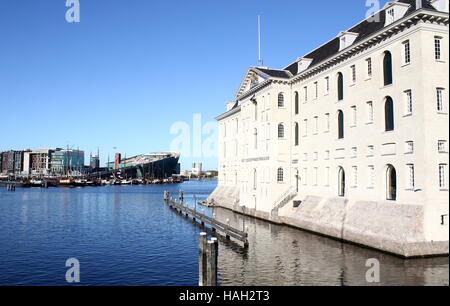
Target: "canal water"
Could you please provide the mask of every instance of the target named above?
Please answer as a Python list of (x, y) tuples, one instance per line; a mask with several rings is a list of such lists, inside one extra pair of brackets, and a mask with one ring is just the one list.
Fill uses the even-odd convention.
[[(194, 203), (194, 194), (198, 200), (205, 199), (215, 187), (216, 181), (192, 181), (179, 185), (119, 186), (65, 189), (61, 188), (39, 189), (18, 189), (14, 192), (7, 192), (5, 188), (0, 189), (0, 285), (66, 285), (66, 259), (75, 258), (80, 262), (80, 285), (198, 285), (198, 237), (201, 229), (165, 206), (162, 199), (164, 189), (176, 193), (182, 189), (188, 202)], [(221, 285), (371, 285), (366, 282), (366, 260), (373, 258), (380, 260), (380, 285), (449, 285), (449, 258), (403, 260), (389, 255), (347, 244), (284, 226), (280, 226), (235, 214), (223, 209), (206, 210), (207, 214), (214, 214), (224, 222), (228, 218), (234, 227), (248, 227), (250, 245), (247, 251), (232, 243), (220, 243), (219, 276)]]

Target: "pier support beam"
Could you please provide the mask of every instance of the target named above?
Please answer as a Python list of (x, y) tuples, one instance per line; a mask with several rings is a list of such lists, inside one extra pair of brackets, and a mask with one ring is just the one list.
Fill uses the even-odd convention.
[(203, 232), (201, 234), (200, 232), (199, 247), (199, 286), (206, 286), (207, 284), (207, 233)]
[(217, 241), (211, 240), (209, 242), (208, 240), (207, 265), (207, 286), (217, 286), (217, 273), (218, 245)]

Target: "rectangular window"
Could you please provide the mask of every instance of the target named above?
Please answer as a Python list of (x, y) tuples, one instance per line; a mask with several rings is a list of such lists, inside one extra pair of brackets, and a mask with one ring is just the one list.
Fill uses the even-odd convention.
[(352, 147), (351, 152), (351, 157), (353, 158), (357, 158), (357, 147)]
[(304, 168), (303, 170), (304, 174), (302, 179), (303, 183), (303, 185), (305, 185), (306, 187), (307, 183), (307, 168)]
[(306, 118), (304, 121), (304, 136), (306, 137), (308, 134), (308, 121)]
[(447, 166), (446, 164), (443, 164), (439, 165), (439, 185), (440, 189), (445, 189), (447, 186), (446, 178), (447, 170)]
[(352, 169), (353, 183), (353, 187), (357, 187), (358, 185), (358, 171), (357, 166), (353, 166)]
[(328, 113), (326, 114), (325, 115), (325, 130), (327, 133), (330, 129), (330, 114)]
[(357, 110), (356, 106), (352, 106), (351, 109), (352, 114), (351, 121), (352, 119), (351, 123), (351, 126), (356, 126), (357, 124)]
[(392, 8), (388, 10), (387, 13), (387, 20), (389, 24), (395, 21), (395, 13), (394, 8)]
[(448, 143), (444, 140), (440, 140), (439, 142), (438, 140), (438, 152), (441, 153), (446, 153), (447, 151), (446, 144)]
[(410, 154), (414, 153), (414, 142), (412, 141), (407, 141), (406, 144), (406, 154)]
[(404, 56), (403, 61), (404, 59), (404, 64), (409, 64), (411, 61), (410, 47), (410, 43), (409, 40), (403, 43), (404, 49)]
[(314, 117), (314, 129), (315, 129), (314, 133), (317, 134), (318, 132), (318, 117), (316, 117), (318, 116)]
[(373, 165), (369, 165), (368, 168), (368, 186), (369, 188), (373, 188), (374, 187), (375, 177), (375, 169)]
[(370, 100), (370, 102), (367, 102), (367, 105), (368, 123), (373, 123), (374, 119), (374, 115), (373, 104)]
[(314, 185), (317, 186), (318, 184), (318, 169), (316, 166), (314, 169)]
[(441, 42), (442, 38), (440, 37), (435, 37), (434, 41), (435, 53), (435, 60), (441, 60)]
[(408, 188), (410, 189), (414, 189), (415, 185), (415, 181), (414, 166), (413, 164), (408, 164), (407, 167), (408, 179), (407, 177)]
[(443, 89), (441, 88), (437, 88), (436, 91), (437, 106), (437, 110), (440, 112), (444, 111), (443, 98)]
[(374, 156), (374, 146), (371, 145), (367, 147), (367, 156), (371, 157)]
[(304, 102), (306, 103), (308, 100), (308, 89), (305, 85), (304, 90)]
[(406, 109), (405, 107), (406, 115), (408, 115), (412, 114), (413, 109), (412, 92), (411, 90), (408, 90), (404, 92), (405, 97)]
[(303, 162), (304, 160), (305, 162), (308, 161), (308, 155), (309, 154), (305, 153), (304, 154)]
[(330, 158), (330, 151), (328, 150), (326, 151), (325, 152), (325, 160), (329, 160)]
[(367, 67), (367, 76), (368, 78), (372, 77), (372, 60), (373, 59), (370, 58), (366, 59)]
[(330, 86), (330, 84), (329, 77), (326, 77), (325, 80), (326, 85), (325, 86), (325, 90), (326, 88), (325, 93), (328, 94), (329, 94)]
[(355, 84), (356, 82), (356, 66), (354, 65), (351, 66), (352, 80), (352, 84)]
[(316, 82), (314, 83), (315, 87), (315, 97), (317, 100), (318, 96), (318, 82)]
[(317, 161), (318, 159), (318, 152), (314, 152), (314, 160)]

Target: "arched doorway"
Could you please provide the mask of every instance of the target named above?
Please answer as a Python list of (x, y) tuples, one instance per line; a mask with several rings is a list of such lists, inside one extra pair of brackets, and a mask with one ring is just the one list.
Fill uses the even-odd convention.
[(344, 197), (345, 195), (345, 172), (343, 168), (341, 167), (339, 167), (338, 174), (338, 194), (340, 197)]
[(394, 201), (397, 199), (397, 177), (396, 170), (392, 165), (388, 165), (387, 167), (386, 174), (386, 180), (387, 196), (387, 200)]

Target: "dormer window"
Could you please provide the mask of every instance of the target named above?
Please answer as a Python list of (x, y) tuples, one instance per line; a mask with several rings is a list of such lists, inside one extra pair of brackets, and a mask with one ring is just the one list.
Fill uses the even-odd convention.
[(298, 60), (298, 73), (300, 73), (308, 69), (313, 60), (308, 58), (301, 58), (299, 59)]
[(385, 5), (384, 9), (386, 14), (386, 17), (385, 26), (387, 26), (402, 18), (406, 13), (411, 5), (401, 2), (389, 2)]
[(359, 35), (358, 33), (348, 32), (340, 32), (338, 36), (339, 38), (340, 43), (340, 47), (339, 51), (340, 51), (352, 45), (356, 39)]
[(430, 4), (437, 10), (441, 12), (445, 12), (449, 13), (449, 2), (446, 0), (430, 0)]
[(386, 22), (389, 24), (394, 22), (395, 20), (395, 12), (394, 8), (391, 8), (387, 10), (386, 18)]

